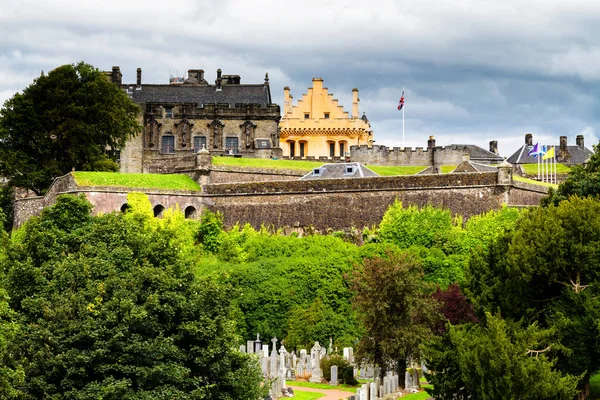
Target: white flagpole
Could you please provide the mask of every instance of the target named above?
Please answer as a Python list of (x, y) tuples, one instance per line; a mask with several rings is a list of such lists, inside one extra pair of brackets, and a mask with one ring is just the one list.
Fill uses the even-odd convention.
[[(405, 120), (404, 116), (405, 110), (405, 106), (403, 103), (402, 110), (402, 122), (403, 144), (403, 148), (405, 148)], [(402, 89), (402, 97), (404, 97), (404, 86)]]
[(540, 167), (540, 157), (541, 159), (539, 148), (539, 141), (537, 144), (538, 147), (536, 151), (537, 151), (536, 157), (537, 159), (538, 179), (539, 180), (541, 180)]

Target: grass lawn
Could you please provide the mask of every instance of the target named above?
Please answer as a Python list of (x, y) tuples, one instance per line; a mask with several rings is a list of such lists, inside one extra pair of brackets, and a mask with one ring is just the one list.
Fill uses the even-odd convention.
[[(323, 165), (323, 162), (317, 161), (293, 160), (277, 160), (269, 159), (247, 158), (219, 157), (213, 157), (212, 161), (214, 165), (222, 165), (246, 167), (295, 170), (308, 172)], [(382, 176), (409, 175), (415, 174), (426, 168), (425, 166), (387, 166), (367, 165), (367, 167)]]
[[(398, 399), (407, 400), (422, 400), (430, 398), (429, 394), (423, 390), (422, 392), (412, 394), (408, 394)], [(431, 385), (423, 385), (423, 388), (427, 387), (431, 388)]]
[(328, 384), (322, 383), (315, 383), (303, 381), (287, 381), (286, 384), (290, 386), (309, 387), (307, 388), (324, 389), (326, 390), (331, 389), (336, 389), (356, 393), (357, 387), (346, 385), (344, 384), (336, 386), (332, 386)]
[(516, 181), (522, 182), (539, 185), (549, 187), (550, 187), (557, 189), (559, 185), (542, 182), (527, 178), (516, 175), (513, 175), (513, 179)]
[(455, 165), (442, 165), (440, 169), (442, 174), (450, 173), (455, 170), (457, 166)]
[(188, 176), (179, 174), (152, 174), (130, 173), (106, 172), (86, 172), (81, 171), (73, 173), (74, 179), (79, 186), (104, 186), (119, 187), (142, 188), (154, 189), (177, 190), (186, 190), (197, 191), (201, 190), (200, 186)]
[(307, 171), (307, 172), (322, 165), (323, 163), (318, 161), (282, 160), (251, 158), (245, 158), (223, 157), (220, 156), (211, 158), (214, 165), (223, 165), (247, 167), (262, 168), (285, 169)]
[(592, 398), (597, 399), (595, 398), (600, 398), (600, 373), (597, 374), (590, 377), (590, 387)]
[(294, 393), (294, 397), (292, 397), (296, 400), (315, 400), (325, 396), (325, 393), (313, 392), (295, 391)]
[[(522, 164), (522, 166), (525, 172), (529, 175), (536, 175), (537, 177), (538, 169), (538, 164)], [(564, 164), (558, 163), (556, 165), (556, 170), (557, 174), (566, 174), (570, 172), (570, 168)]]
[(427, 168), (426, 166), (385, 166), (367, 165), (366, 167), (370, 169), (378, 174), (382, 176), (412, 175), (413, 175)]

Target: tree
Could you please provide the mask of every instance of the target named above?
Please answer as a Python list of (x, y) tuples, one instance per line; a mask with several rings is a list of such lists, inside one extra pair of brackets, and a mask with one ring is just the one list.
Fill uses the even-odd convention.
[(583, 385), (587, 384), (589, 376), (600, 369), (600, 302), (597, 298), (600, 294), (600, 202), (591, 198), (571, 197), (555, 206), (551, 204), (546, 208), (537, 208), (524, 212), (514, 231), (509, 231), (499, 236), (486, 253), (475, 254), (469, 264), (466, 289), (479, 313), (500, 311), (503, 317), (517, 321), (522, 319), (529, 324), (536, 322), (543, 328), (553, 329), (561, 343), (569, 350), (558, 355), (557, 367), (563, 372), (578, 376), (583, 374)]
[(116, 163), (107, 163), (106, 149), (118, 150), (123, 147), (127, 139), (142, 129), (136, 118), (140, 111), (138, 106), (118, 87), (104, 77), (100, 71), (90, 65), (81, 62), (73, 65), (63, 65), (39, 77), (21, 93), (16, 94), (6, 102), (0, 111), (0, 175), (8, 178), (11, 185), (27, 188), (40, 195), (48, 188), (54, 178), (66, 174), (74, 168), (80, 170), (96, 170), (115, 169)]
[(349, 277), (354, 296), (351, 301), (357, 312), (357, 316), (365, 332), (359, 342), (356, 355), (359, 359), (373, 363), (381, 367), (382, 377), (388, 367), (394, 367), (403, 376), (408, 359), (420, 359), (419, 345), (432, 335), (431, 328), (439, 319), (436, 302), (430, 296), (434, 286), (422, 280), (423, 272), (416, 257), (409, 252), (399, 254), (389, 253), (387, 258), (365, 259), (363, 264), (356, 266)]
[(565, 200), (574, 195), (581, 197), (585, 197), (590, 196), (594, 197), (600, 195), (600, 143), (593, 146), (594, 151), (586, 164), (572, 166), (567, 179), (561, 183), (556, 191), (551, 188), (548, 196), (542, 200), (542, 205), (546, 206), (550, 204), (558, 205), (559, 202)]
[(435, 333), (440, 334), (444, 333), (446, 331), (444, 322), (448, 322), (453, 325), (457, 325), (467, 323), (478, 322), (472, 306), (461, 291), (459, 285), (455, 283), (451, 285), (445, 290), (443, 290), (438, 286), (437, 291), (431, 296), (440, 304), (440, 310), (446, 321), (441, 321), (435, 329)]
[(556, 361), (547, 356), (554, 351), (550, 339), (553, 332), (540, 329), (535, 323), (524, 329), (516, 323), (512, 323), (487, 313), (481, 324), (469, 324), (457, 326), (449, 325), (449, 331), (443, 337), (436, 337), (430, 342), (423, 346), (424, 353), (430, 373), (426, 377), (433, 387), (425, 390), (436, 399), (445, 400), (479, 399), (483, 400), (526, 399), (554, 399), (571, 400), (577, 392), (576, 388), (579, 378), (571, 375), (563, 375), (553, 367)]
[(233, 289), (222, 277), (195, 278), (194, 261), (200, 254), (199, 246), (194, 246), (194, 234), (184, 226), (189, 223), (180, 212), (166, 213), (163, 219), (153, 218), (149, 201), (139, 196), (127, 198), (132, 206), (130, 212), (93, 217), (89, 215), (91, 207), (84, 197), (62, 196), (38, 218), (33, 218), (16, 234), (1, 266), (6, 271), (5, 284), (11, 297), (10, 304), (20, 316), (20, 328), (10, 346), (11, 353), (23, 366), (25, 378), (19, 388), (23, 399), (51, 398), (62, 399), (147, 399), (162, 398), (185, 399), (256, 399), (266, 394), (257, 358), (236, 350)]

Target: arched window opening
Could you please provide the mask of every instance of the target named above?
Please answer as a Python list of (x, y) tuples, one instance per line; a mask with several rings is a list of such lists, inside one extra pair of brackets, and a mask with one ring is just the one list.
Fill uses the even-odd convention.
[(192, 206), (188, 206), (185, 210), (185, 219), (196, 219), (197, 213), (196, 208)]
[(154, 217), (161, 218), (163, 217), (165, 207), (159, 204), (154, 207)]

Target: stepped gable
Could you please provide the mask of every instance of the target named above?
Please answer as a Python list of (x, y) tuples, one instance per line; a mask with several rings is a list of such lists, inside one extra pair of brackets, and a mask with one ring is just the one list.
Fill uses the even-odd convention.
[(137, 103), (195, 103), (199, 105), (206, 104), (258, 104), (264, 107), (270, 104), (270, 97), (268, 89), (265, 85), (222, 85), (221, 90), (217, 90), (215, 85), (198, 86), (192, 85), (160, 85), (150, 84), (148, 85), (143, 85), (141, 90), (134, 89), (129, 93), (132, 99)]
[(362, 164), (357, 162), (352, 162), (350, 163), (334, 163), (324, 164), (317, 168), (315, 168), (309, 173), (300, 178), (301, 180), (322, 179), (344, 179), (355, 178), (374, 177), (378, 177), (379, 175), (366, 167)]

